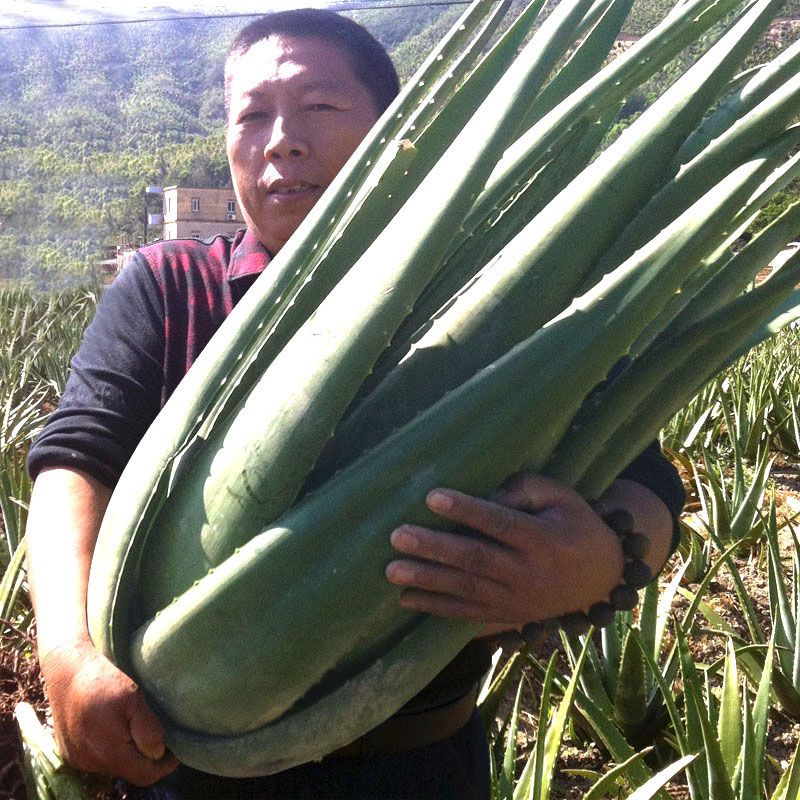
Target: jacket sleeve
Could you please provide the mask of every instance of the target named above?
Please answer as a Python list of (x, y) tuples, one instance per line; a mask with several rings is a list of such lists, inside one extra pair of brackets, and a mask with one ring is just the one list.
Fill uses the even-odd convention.
[(165, 330), (163, 298), (145, 260), (137, 254), (103, 294), (92, 323), (87, 329), (81, 346), (71, 363), (71, 370), (61, 401), (30, 448), (27, 464), (29, 474), (34, 478), (45, 467), (68, 467), (84, 471), (113, 488), (134, 449), (159, 410), (162, 397)]
[(683, 483), (674, 465), (663, 454), (660, 444), (656, 439), (617, 477), (634, 481), (648, 488), (662, 500), (669, 510), (673, 523), (673, 534), (671, 543), (670, 554), (674, 553), (680, 543), (680, 534), (679, 517), (685, 503), (685, 492)]
[[(655, 440), (616, 477), (634, 481), (650, 490), (664, 502), (672, 518), (673, 526), (670, 554), (674, 553), (680, 542), (680, 531), (679, 518), (686, 500), (684, 486), (676, 468), (668, 458), (664, 455), (659, 441)], [(630, 361), (629, 357), (624, 357), (613, 366), (606, 380), (593, 389), (584, 402), (585, 407), (589, 406), (593, 398), (600, 394), (606, 386), (621, 374)]]

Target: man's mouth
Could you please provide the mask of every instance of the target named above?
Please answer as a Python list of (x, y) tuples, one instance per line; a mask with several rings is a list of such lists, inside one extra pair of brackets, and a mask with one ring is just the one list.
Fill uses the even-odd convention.
[(288, 183), (278, 182), (269, 188), (268, 193), (271, 195), (291, 195), (318, 188), (317, 185), (302, 181), (289, 184)]

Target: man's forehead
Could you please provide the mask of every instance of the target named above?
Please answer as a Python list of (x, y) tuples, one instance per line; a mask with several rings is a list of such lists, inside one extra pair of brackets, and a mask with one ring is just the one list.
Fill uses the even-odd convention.
[(231, 77), (235, 93), (245, 96), (254, 95), (269, 90), (270, 86), (290, 82), (300, 89), (329, 88), (341, 88), (342, 81), (354, 78), (347, 56), (337, 47), (323, 40), (310, 37), (290, 37), (273, 35), (254, 44), (231, 64)]

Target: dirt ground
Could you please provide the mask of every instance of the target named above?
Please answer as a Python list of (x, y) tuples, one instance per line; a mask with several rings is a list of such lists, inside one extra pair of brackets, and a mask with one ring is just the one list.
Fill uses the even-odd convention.
[[(26, 656), (0, 639), (0, 800), (26, 800), (21, 751), (13, 713), (16, 703), (25, 700), (39, 711), (41, 719), (46, 720), (47, 706), (36, 658)], [(567, 739), (561, 750), (553, 796), (573, 800), (583, 797), (590, 784), (585, 779), (569, 774), (565, 770), (602, 770), (609, 760), (601, 748), (591, 741), (574, 741)], [(800, 514), (800, 469), (779, 459), (772, 470), (779, 515), (790, 518)], [(736, 557), (736, 562), (756, 611), (764, 624), (769, 618), (766, 572), (758, 563), (759, 550)], [(800, 724), (786, 717), (777, 709), (771, 718), (767, 753), (785, 769), (800, 737)], [(740, 615), (732, 581), (723, 568), (712, 584), (708, 599), (713, 608), (746, 637), (746, 628)], [(522, 717), (518, 738), (520, 770), (527, 757), (534, 734), (540, 684), (531, 674), (525, 692)], [(720, 637), (696, 631), (691, 641), (696, 662), (712, 664), (725, 653)], [(107, 781), (86, 776), (87, 796), (95, 800), (118, 800), (119, 796)], [(685, 783), (679, 779), (668, 786), (668, 793), (676, 800), (686, 800), (689, 796)], [(558, 643), (557, 637), (551, 636), (536, 655), (545, 661)], [(791, 557), (791, 538), (785, 535), (781, 540), (784, 558)], [(690, 496), (685, 517), (691, 524), (691, 514), (698, 509)], [(685, 608), (687, 601), (678, 596), (675, 608)], [(668, 581), (672, 574), (668, 568), (661, 579)], [(691, 592), (697, 585), (688, 584)]]

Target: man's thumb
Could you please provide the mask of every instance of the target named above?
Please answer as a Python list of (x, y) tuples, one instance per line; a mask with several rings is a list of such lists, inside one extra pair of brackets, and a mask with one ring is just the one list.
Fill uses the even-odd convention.
[(139, 689), (132, 699), (129, 720), (129, 727), (132, 739), (136, 747), (142, 755), (153, 760), (160, 760), (165, 754), (165, 747), (163, 737), (163, 728), (155, 715), (147, 705)]

